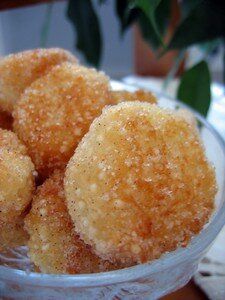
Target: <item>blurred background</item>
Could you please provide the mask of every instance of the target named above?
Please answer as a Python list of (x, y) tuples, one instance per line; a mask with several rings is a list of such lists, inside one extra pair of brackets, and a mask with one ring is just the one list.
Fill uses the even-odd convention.
[[(46, 0), (31, 0), (25, 1), (17, 0), (2, 0), (0, 4), (0, 54), (3, 55), (27, 49), (36, 48), (41, 46), (42, 32), (47, 15), (49, 19), (49, 30), (46, 40), (46, 47), (60, 47), (68, 49), (77, 55), (81, 62), (85, 62), (85, 58), (75, 47), (76, 33), (66, 15), (66, 11), (68, 3), (67, 1), (57, 1), (52, 4), (50, 15), (48, 15), (49, 5)], [(101, 25), (102, 36), (104, 37), (104, 42), (100, 67), (102, 69), (113, 78), (118, 79), (131, 74), (165, 76), (168, 71), (173, 61), (173, 56), (166, 60), (160, 65), (156, 65), (157, 58), (150, 56), (146, 49), (147, 45), (135, 31), (133, 26), (126, 31), (123, 38), (120, 33), (120, 24), (115, 11), (115, 3), (111, 0), (107, 0), (102, 6), (97, 6), (97, 10)], [(223, 81), (223, 50), (221, 46), (215, 53), (208, 58), (209, 63), (213, 79), (219, 82)], [(202, 54), (198, 47), (192, 46), (188, 51), (188, 55), (185, 60), (185, 64), (192, 65), (201, 58)]]
[[(26, 49), (36, 48), (41, 46), (41, 33), (48, 9), (48, 4), (42, 4), (30, 5), (33, 1), (3, 1), (6, 5), (0, 4), (3, 10), (0, 11), (0, 54), (5, 55), (13, 52), (17, 52)], [(101, 22), (101, 26), (104, 37), (104, 43), (102, 59), (100, 67), (102, 69), (113, 78), (120, 78), (134, 72), (134, 43), (133, 30), (129, 29), (122, 40), (119, 29), (119, 23), (114, 12), (114, 1), (109, 1), (104, 5), (98, 7), (98, 11)], [(67, 1), (58, 1), (53, 4), (50, 20), (49, 28), (49, 32), (46, 43), (46, 47), (61, 47), (70, 50), (79, 58), (81, 62), (85, 63), (84, 57), (80, 52), (75, 49), (75, 42), (76, 37), (71, 24), (66, 17), (66, 13)], [(6, 2), (14, 2), (20, 8), (7, 9), (10, 4)], [(27, 6), (20, 6), (27, 2)]]

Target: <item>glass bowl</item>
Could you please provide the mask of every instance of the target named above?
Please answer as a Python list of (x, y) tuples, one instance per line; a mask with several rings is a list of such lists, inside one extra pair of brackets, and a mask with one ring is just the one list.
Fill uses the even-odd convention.
[[(209, 222), (201, 232), (191, 240), (188, 246), (166, 254), (160, 258), (151, 262), (120, 270), (95, 274), (81, 275), (56, 275), (35, 273), (26, 255), (26, 248), (22, 247), (12, 250), (7, 253), (0, 253), (0, 298), (21, 299), (115, 299), (155, 299), (167, 294), (181, 287), (186, 284), (197, 270), (198, 264), (214, 240), (225, 223), (225, 145), (223, 140), (220, 136), (208, 122), (197, 113), (192, 111), (198, 121), (203, 142), (205, 146), (207, 155), (209, 159), (215, 166), (218, 185), (218, 192), (215, 199), (216, 205), (215, 212)], [(175, 101), (161, 94), (157, 94), (160, 106), (167, 107), (174, 109), (178, 107), (187, 108), (184, 104)], [(134, 91), (135, 87), (112, 81), (112, 87), (116, 90), (124, 89)]]

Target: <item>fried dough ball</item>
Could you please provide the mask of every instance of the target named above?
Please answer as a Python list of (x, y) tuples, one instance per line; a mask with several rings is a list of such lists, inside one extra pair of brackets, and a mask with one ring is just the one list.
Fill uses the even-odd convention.
[(13, 120), (11, 115), (7, 113), (0, 110), (0, 128), (10, 130), (12, 129), (12, 126)]
[(51, 48), (49, 49), (42, 49), (30, 50), (22, 52), (16, 54), (12, 54), (7, 56), (0, 61), (0, 108), (4, 111), (11, 113), (13, 109), (15, 104), (19, 98), (21, 94), (32, 82), (46, 73), (51, 67), (61, 63), (65, 61), (77, 62), (76, 58), (69, 52), (62, 49), (56, 48)]
[(1, 221), (0, 219), (0, 251), (3, 251), (5, 248), (10, 247), (12, 248), (26, 244), (28, 240), (28, 235), (24, 228), (24, 218), (21, 216), (16, 218), (12, 221)]
[(57, 171), (55, 171), (51, 177), (45, 181), (43, 185), (39, 187), (33, 201), (31, 210), (25, 220), (25, 227), (30, 235), (30, 239), (28, 243), (30, 258), (41, 271), (47, 273), (68, 273), (72, 274), (77, 273), (90, 273), (110, 270), (116, 268), (112, 264), (99, 258), (92, 252), (91, 248), (84, 243), (74, 231), (73, 224), (68, 213), (65, 201), (63, 182), (64, 173)]
[(120, 91), (111, 91), (111, 95), (114, 104), (118, 104), (122, 102), (129, 101), (136, 101), (147, 102), (152, 104), (156, 104), (157, 103), (157, 99), (151, 92), (140, 89), (134, 92), (129, 92), (124, 90)]
[(199, 232), (208, 220), (214, 207), (214, 198), (216, 191), (215, 173), (205, 156), (203, 147), (196, 130), (183, 118), (169, 110), (163, 109), (151, 104), (138, 102), (125, 102), (105, 109), (100, 117), (95, 119), (87, 133), (77, 148), (67, 167), (65, 179), (65, 189), (68, 208), (77, 231), (85, 242), (92, 246), (97, 255), (113, 262), (119, 262), (127, 266), (137, 263), (142, 263), (160, 257), (163, 253), (174, 250), (178, 247), (187, 245), (191, 237)]
[(14, 128), (19, 137), (26, 145), (37, 170), (41, 175), (44, 178), (51, 174), (54, 169), (64, 167), (74, 152), (74, 150), (82, 137), (88, 130), (91, 123), (96, 116), (100, 115), (103, 107), (110, 102), (109, 90), (109, 80), (104, 74), (93, 69), (90, 69), (69, 63), (64, 63), (53, 68), (47, 75), (42, 77), (33, 83), (25, 92), (16, 106), (14, 113)]
[(193, 113), (186, 109), (181, 109), (181, 108), (177, 110), (176, 113), (181, 117), (182, 117), (189, 123), (194, 127), (197, 128), (197, 121), (194, 115), (193, 114)]
[(0, 220), (4, 220), (13, 221), (14, 218), (20, 216), (21, 214), (26, 208), (29, 205), (34, 187), (34, 167), (31, 159), (27, 156), (27, 152), (25, 147), (18, 139), (14, 133), (9, 131), (0, 129), (0, 171), (1, 169), (0, 178)]

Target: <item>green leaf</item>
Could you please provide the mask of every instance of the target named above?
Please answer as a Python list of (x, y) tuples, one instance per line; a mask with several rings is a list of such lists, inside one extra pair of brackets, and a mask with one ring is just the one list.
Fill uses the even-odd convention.
[(183, 0), (180, 5), (181, 5), (181, 9), (182, 17), (183, 19), (187, 17), (194, 8), (202, 2), (202, 0)]
[(159, 4), (161, 0), (150, 0), (152, 1), (146, 0), (132, 0), (134, 1), (130, 1), (132, 7), (133, 6), (137, 6), (141, 8), (145, 13), (148, 17), (152, 12), (154, 14), (155, 9), (156, 9)]
[[(146, 0), (132, 0), (134, 1), (130, 1), (130, 7), (132, 8), (136, 7), (141, 9), (144, 14), (151, 24), (152, 27), (154, 31), (154, 33), (159, 41), (160, 45), (164, 47), (164, 43), (158, 26), (157, 21), (158, 21), (155, 15), (156, 8), (157, 8), (161, 1), (162, 0), (150, 0), (152, 1)], [(143, 22), (143, 21), (144, 20), (140, 21)], [(143, 28), (142, 26), (141, 28)]]
[(203, 115), (206, 116), (210, 105), (211, 97), (210, 84), (211, 80), (210, 78), (210, 74), (207, 63), (205, 61), (201, 61), (190, 69), (185, 72), (181, 78), (181, 79), (177, 94), (177, 98), (187, 104), (191, 107), (196, 110)]
[(120, 22), (121, 34), (124, 34), (126, 30), (130, 27), (130, 25), (136, 21), (138, 16), (138, 9), (134, 8), (129, 8), (130, 4), (129, 0), (116, 0), (115, 3), (115, 10), (117, 15)]
[[(161, 42), (159, 41), (158, 37), (155, 32), (154, 28), (151, 23), (148, 17), (142, 12), (139, 13), (138, 21), (142, 34), (143, 38), (149, 43), (153, 50), (157, 49), (161, 46)], [(157, 20), (157, 25), (159, 29), (161, 37), (162, 36), (164, 36), (165, 30), (168, 24), (170, 18), (171, 6), (171, 0), (162, 0), (157, 7), (155, 11), (155, 17)]]
[(91, 0), (70, 0), (69, 3), (67, 13), (68, 18), (70, 19), (77, 34), (76, 48), (80, 50), (84, 55), (89, 63), (93, 65), (98, 66), (100, 62), (101, 55), (102, 49), (102, 41), (100, 28), (98, 18), (93, 6)]
[(150, 45), (153, 50), (155, 51), (159, 48), (161, 44), (150, 21), (149, 20), (143, 12), (140, 12), (139, 15), (138, 20), (139, 28), (140, 26), (142, 36), (146, 42)]
[(225, 36), (225, 1), (211, 0), (202, 0), (191, 10), (189, 15), (183, 20), (177, 29), (168, 47), (170, 49), (184, 48), (189, 46), (193, 44), (199, 43), (204, 41), (208, 41), (220, 37)]

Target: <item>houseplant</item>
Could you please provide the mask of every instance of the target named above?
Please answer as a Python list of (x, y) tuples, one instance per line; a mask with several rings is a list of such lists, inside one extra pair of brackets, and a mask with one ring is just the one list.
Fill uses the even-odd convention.
[[(211, 97), (210, 86), (211, 80), (210, 71), (207, 62), (207, 57), (220, 46), (224, 45), (225, 33), (225, 2), (216, 0), (188, 0), (176, 1), (179, 8), (181, 17), (178, 25), (175, 29), (169, 41), (165, 42), (165, 38), (168, 28), (168, 24), (171, 14), (171, 5), (173, 0), (115, 0), (115, 12), (120, 23), (121, 35), (130, 27), (134, 24), (138, 24), (141, 33), (146, 42), (151, 46), (157, 57), (161, 57), (170, 50), (175, 49), (179, 50), (178, 54), (170, 71), (167, 77), (167, 81), (173, 77), (188, 49), (193, 45), (197, 45), (203, 49), (203, 59), (183, 73), (177, 93), (177, 97), (182, 101), (186, 103), (205, 116), (209, 108)], [(87, 61), (94, 66), (99, 66), (101, 58), (103, 39), (101, 32), (101, 27), (97, 12), (97, 6), (106, 4), (107, 0), (99, 0), (98, 2), (91, 0), (69, 0), (68, 4), (67, 15), (77, 33), (76, 46), (84, 55)]]

